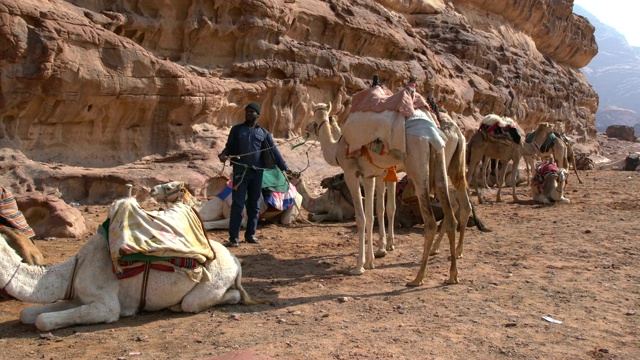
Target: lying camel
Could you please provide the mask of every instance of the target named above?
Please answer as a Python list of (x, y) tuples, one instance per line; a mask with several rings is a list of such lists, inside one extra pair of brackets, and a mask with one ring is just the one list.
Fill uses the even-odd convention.
[(241, 301), (247, 304), (257, 304), (242, 287), (242, 271), (240, 261), (221, 244), (215, 241), (209, 241), (216, 259), (206, 261), (201, 267), (201, 281), (195, 281), (184, 271), (173, 272), (150, 269), (148, 273), (148, 286), (144, 299), (141, 290), (142, 276), (135, 276), (120, 280), (114, 272), (108, 243), (103, 234), (97, 233), (73, 257), (61, 264), (45, 267), (23, 264), (21, 258), (8, 244), (4, 234), (0, 234), (0, 282), (8, 294), (22, 301), (34, 303), (49, 303), (45, 305), (27, 307), (20, 312), (20, 320), (26, 324), (35, 324), (38, 330), (45, 331), (81, 324), (113, 323), (123, 316), (132, 316), (142, 310), (155, 311), (164, 309), (196, 313), (218, 304), (235, 304)]
[[(204, 202), (199, 202), (188, 190), (184, 182), (180, 181), (174, 181), (154, 186), (150, 191), (150, 196), (158, 201), (170, 203), (177, 202), (182, 202), (189, 206), (194, 207), (198, 212), (202, 220), (205, 230), (220, 229), (228, 229), (230, 218), (230, 204), (223, 200), (226, 196), (231, 196), (230, 188), (226, 189), (228, 194), (225, 195), (225, 190), (219, 194)], [(296, 191), (294, 205), (283, 211), (274, 208), (266, 204), (261, 195), (260, 220), (271, 220), (278, 219), (281, 224), (285, 225), (289, 225), (298, 217), (300, 207), (302, 204), (302, 196)], [(242, 227), (246, 227), (247, 216), (243, 211)]]
[(544, 204), (561, 203), (568, 203), (571, 201), (564, 197), (564, 190), (568, 176), (568, 171), (563, 168), (559, 168), (553, 163), (545, 162), (536, 166), (536, 174), (533, 179), (531, 185), (531, 194), (533, 201)]
[(346, 193), (339, 188), (329, 188), (319, 196), (314, 196), (308, 192), (304, 180), (300, 176), (290, 178), (303, 198), (301, 206), (309, 213), (309, 220), (314, 222), (329, 221), (349, 221), (355, 219), (355, 210), (349, 194), (346, 184), (341, 188), (347, 189)]

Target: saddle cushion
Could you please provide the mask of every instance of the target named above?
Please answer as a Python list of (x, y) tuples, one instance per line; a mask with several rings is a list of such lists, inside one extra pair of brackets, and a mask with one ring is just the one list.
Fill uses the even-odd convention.
[(135, 198), (126, 198), (115, 201), (109, 212), (110, 221), (108, 234), (109, 246), (113, 265), (118, 270), (122, 270), (118, 262), (123, 255), (141, 253), (147, 255), (162, 257), (177, 257), (192, 258), (201, 263), (214, 258), (213, 251), (198, 216), (192, 208), (181, 203), (177, 203), (159, 215), (152, 215), (141, 208)]

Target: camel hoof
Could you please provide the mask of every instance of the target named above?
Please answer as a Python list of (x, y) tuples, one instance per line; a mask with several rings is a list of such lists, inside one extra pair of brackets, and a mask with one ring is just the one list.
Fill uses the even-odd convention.
[(440, 252), (440, 250), (437, 250), (432, 252), (428, 255), (430, 256), (434, 256), (439, 254)]
[(386, 256), (388, 254), (386, 250), (384, 249), (379, 249), (375, 254), (375, 258), (382, 258)]
[(375, 266), (373, 262), (369, 263), (365, 263), (364, 267), (366, 270), (370, 270), (375, 269)]
[(411, 287), (416, 287), (421, 286), (423, 285), (423, 281), (415, 280), (412, 281), (407, 283), (406, 286)]
[(352, 269), (352, 270), (348, 272), (348, 274), (353, 275), (360, 275), (364, 274), (365, 270), (363, 267), (359, 267), (361, 268)]
[(395, 246), (394, 245), (390, 245), (386, 247), (386, 250), (389, 251), (393, 251), (395, 250)]
[(453, 278), (449, 278), (445, 283), (448, 285), (458, 284), (459, 282), (458, 278), (457, 277), (457, 276)]

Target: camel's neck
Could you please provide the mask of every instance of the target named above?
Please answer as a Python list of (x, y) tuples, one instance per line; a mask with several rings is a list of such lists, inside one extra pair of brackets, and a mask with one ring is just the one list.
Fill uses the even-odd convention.
[(185, 195), (184, 193), (183, 203), (188, 206), (191, 207), (200, 207), (201, 203), (187, 190), (185, 188)]
[(302, 202), (302, 207), (306, 210), (310, 212), (313, 204), (317, 198), (318, 197), (313, 197), (308, 191), (304, 182), (301, 178), (297, 185), (296, 186), (297, 191), (299, 192), (303, 199)]
[(320, 141), (322, 153), (324, 158), (330, 165), (337, 166), (336, 156), (339, 150), (339, 144), (338, 140), (333, 137), (330, 121), (329, 123), (328, 121), (320, 126), (318, 130), (318, 140)]
[(3, 284), (7, 283), (6, 290), (10, 295), (22, 301), (36, 303), (50, 303), (64, 298), (66, 292), (73, 273), (73, 269), (75, 265), (75, 257), (61, 264), (48, 267), (30, 265), (16, 261), (12, 261), (5, 253), (4, 258), (0, 263), (0, 282)]

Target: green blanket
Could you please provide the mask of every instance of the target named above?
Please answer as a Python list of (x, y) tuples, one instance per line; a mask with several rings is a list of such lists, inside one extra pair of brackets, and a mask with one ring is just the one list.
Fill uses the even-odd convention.
[(288, 191), (289, 187), (289, 183), (284, 173), (278, 168), (276, 167), (272, 169), (264, 169), (262, 187), (271, 191), (284, 193)]

